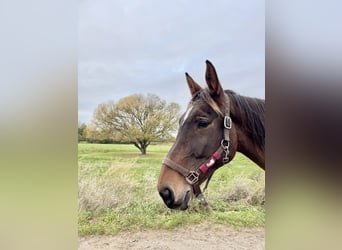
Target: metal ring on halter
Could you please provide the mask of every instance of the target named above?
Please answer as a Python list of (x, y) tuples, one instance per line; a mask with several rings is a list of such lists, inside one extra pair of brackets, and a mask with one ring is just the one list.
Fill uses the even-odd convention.
[(222, 139), (221, 141), (221, 145), (223, 149), (223, 156), (222, 160), (224, 164), (228, 162), (229, 160), (229, 151), (230, 141), (225, 139)]
[(226, 139), (222, 139), (221, 142), (221, 146), (224, 148), (228, 147), (228, 149), (230, 145), (230, 141)]
[(190, 171), (188, 175), (185, 178), (187, 182), (191, 185), (193, 185), (198, 182), (200, 173), (197, 171)]
[(222, 160), (224, 164), (228, 162), (229, 161), (229, 157), (228, 154), (229, 156), (229, 151), (227, 151), (223, 157)]
[(231, 117), (226, 115), (225, 117), (224, 115), (224, 127), (227, 129), (231, 129), (232, 127), (232, 122)]

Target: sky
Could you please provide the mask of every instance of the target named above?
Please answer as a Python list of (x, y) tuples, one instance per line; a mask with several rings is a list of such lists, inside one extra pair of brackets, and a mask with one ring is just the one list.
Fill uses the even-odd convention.
[(205, 87), (205, 60), (210, 60), (215, 67), (221, 83), (224, 89), (230, 89), (242, 95), (261, 98), (265, 98), (265, 8), (264, 1), (255, 0), (247, 1), (215, 0), (211, 1), (199, 0), (178, 0), (170, 1), (148, 0), (108, 0), (86, 1), (80, 0), (79, 5), (78, 62), (78, 122), (90, 123), (93, 112), (100, 103), (111, 101), (118, 102), (121, 98), (134, 94), (155, 94), (165, 101), (179, 103), (183, 113), (190, 99), (190, 94), (185, 78), (185, 72), (189, 73), (201, 86)]

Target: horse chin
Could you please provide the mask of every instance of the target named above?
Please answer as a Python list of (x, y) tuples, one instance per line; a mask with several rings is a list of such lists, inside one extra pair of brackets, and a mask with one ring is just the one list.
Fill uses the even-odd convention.
[(192, 196), (191, 192), (189, 191), (187, 191), (184, 197), (184, 198), (180, 204), (175, 207), (174, 208), (174, 209), (183, 210), (183, 211), (188, 209), (190, 200), (191, 200)]

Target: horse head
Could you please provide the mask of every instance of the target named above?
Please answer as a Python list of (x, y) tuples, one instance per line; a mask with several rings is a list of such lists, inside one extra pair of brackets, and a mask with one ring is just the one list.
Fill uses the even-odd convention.
[(203, 88), (198, 84), (186, 73), (186, 79), (191, 95), (191, 99), (185, 112), (181, 117), (179, 121), (179, 128), (176, 140), (163, 162), (158, 182), (158, 191), (164, 202), (170, 208), (184, 210), (188, 208), (190, 200), (194, 196), (204, 199), (202, 203), (206, 203), (199, 185), (212, 176), (214, 171), (226, 163), (232, 160), (237, 150), (237, 131), (230, 117), (231, 107), (230, 100), (220, 84), (215, 68), (209, 61), (206, 61), (206, 72), (205, 77), (208, 88)]

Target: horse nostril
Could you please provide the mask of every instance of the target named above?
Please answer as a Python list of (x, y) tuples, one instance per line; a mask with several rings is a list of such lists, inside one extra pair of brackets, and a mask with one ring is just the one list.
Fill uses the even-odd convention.
[(174, 197), (173, 193), (169, 188), (165, 187), (166, 188), (161, 189), (159, 192), (160, 195), (164, 201), (164, 202), (169, 208), (174, 202)]

